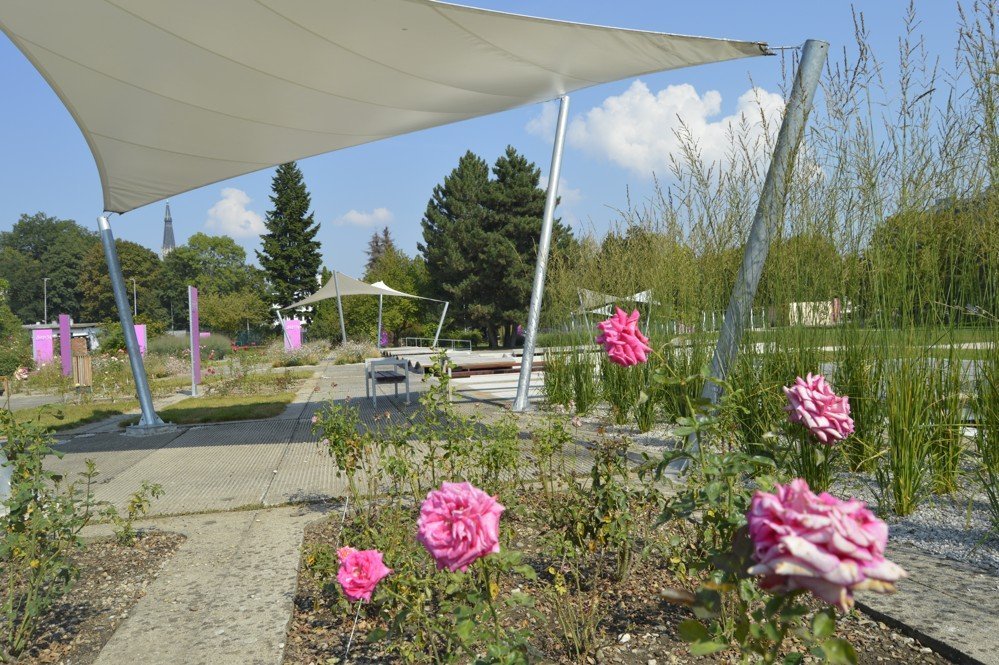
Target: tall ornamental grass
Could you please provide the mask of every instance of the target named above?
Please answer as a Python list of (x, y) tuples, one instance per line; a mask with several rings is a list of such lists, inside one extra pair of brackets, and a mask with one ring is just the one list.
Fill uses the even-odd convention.
[(934, 441), (934, 434), (931, 420), (932, 404), (932, 391), (927, 387), (932, 385), (934, 371), (925, 358), (902, 358), (890, 362), (891, 379), (887, 386), (885, 402), (887, 446), (882, 462), (876, 467), (876, 474), (883, 493), (881, 502), (883, 509), (888, 508), (900, 516), (910, 515), (929, 494), (931, 478), (929, 460)]
[(977, 385), (977, 395), (974, 405), (977, 426), (976, 433), (976, 446), (981, 459), (976, 474), (988, 501), (993, 531), (999, 534), (999, 343), (993, 342), (989, 352), (980, 364)]

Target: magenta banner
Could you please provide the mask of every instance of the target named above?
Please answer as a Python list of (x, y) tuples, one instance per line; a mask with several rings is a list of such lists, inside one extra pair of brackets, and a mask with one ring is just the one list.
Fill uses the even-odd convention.
[(199, 330), (199, 322), (198, 291), (196, 287), (189, 286), (189, 307), (191, 351), (192, 369), (192, 393), (196, 393), (196, 386), (201, 383), (200, 339)]
[(44, 365), (52, 362), (54, 357), (53, 348), (53, 331), (50, 329), (37, 329), (33, 331), (33, 359), (37, 365)]
[(301, 347), (301, 321), (296, 319), (284, 319), (285, 337), (285, 350), (294, 350)]
[(59, 326), (61, 369), (63, 377), (72, 375), (72, 358), (70, 317), (65, 314), (59, 314)]
[(147, 333), (145, 324), (134, 324), (135, 332), (141, 356), (145, 357), (147, 350)]

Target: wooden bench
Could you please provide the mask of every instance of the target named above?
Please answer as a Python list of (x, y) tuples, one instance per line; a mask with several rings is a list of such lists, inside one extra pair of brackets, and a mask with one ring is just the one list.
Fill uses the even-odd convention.
[(368, 361), (365, 365), (365, 380), (366, 396), (371, 398), (373, 407), (377, 407), (377, 386), (381, 384), (393, 384), (395, 388), (395, 396), (399, 396), (399, 385), (405, 382), (406, 392), (406, 405), (410, 404), (410, 386), (408, 361), (403, 359), (383, 358)]

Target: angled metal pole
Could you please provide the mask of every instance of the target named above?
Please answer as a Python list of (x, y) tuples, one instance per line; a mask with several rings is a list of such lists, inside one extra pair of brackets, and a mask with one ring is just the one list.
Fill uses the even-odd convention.
[(449, 305), (449, 301), (445, 301), (444, 306), (435, 335), (433, 340), (432, 347), (436, 348), (438, 344), (439, 338)]
[[(828, 42), (808, 39), (804, 44), (799, 65), (777, 139), (771, 164), (769, 168), (745, 248), (743, 258), (723, 321), (720, 334), (711, 364), (711, 377), (720, 380), (726, 379), (737, 355), (743, 332), (758, 286), (776, 226), (780, 223), (796, 156), (806, 127), (807, 119), (828, 53)], [(715, 402), (721, 397), (721, 386), (709, 381), (705, 383), (701, 396)]]
[(513, 407), (513, 411), (525, 411), (527, 407), (536, 337), (540, 316), (546, 272), (550, 248), (555, 205), (556, 205), (569, 103), (569, 96), (561, 96), (551, 167), (549, 174), (546, 199), (529, 311), (517, 390)]
[(155, 412), (152, 398), (134, 327), (131, 309), (112, 232), (107, 217), (102, 215), (98, 219), (98, 225), (120, 321), (142, 415), (139, 424), (128, 427), (126, 431), (131, 434), (160, 433), (167, 427)]
[(381, 348), (382, 328), (383, 299), (383, 295), (379, 294), (379, 304), (378, 317), (377, 334), (376, 347), (380, 349)]
[(342, 339), (341, 343), (345, 345), (346, 341), (345, 325), (343, 314), (342, 304), (337, 274), (338, 275), (337, 271), (334, 271), (333, 276), (339, 317)]

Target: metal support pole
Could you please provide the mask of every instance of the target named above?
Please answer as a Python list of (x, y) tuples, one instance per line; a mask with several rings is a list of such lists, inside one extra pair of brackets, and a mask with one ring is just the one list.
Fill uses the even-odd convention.
[(136, 434), (157, 433), (164, 430), (164, 423), (155, 412), (148, 382), (135, 332), (131, 310), (128, 306), (127, 292), (112, 232), (107, 217), (102, 215), (98, 219), (98, 224), (116, 305), (136, 388), (137, 395), (141, 409), (141, 418), (139, 424), (127, 428), (127, 433)]
[[(802, 49), (801, 58), (778, 136), (771, 164), (769, 168), (744, 252), (742, 263), (733, 289), (711, 365), (711, 377), (720, 380), (725, 379), (737, 355), (747, 317), (747, 311), (752, 305), (770, 247), (771, 239), (777, 224), (783, 219), (783, 209), (796, 155), (805, 130), (807, 119), (828, 53), (828, 42), (807, 39)], [(705, 383), (701, 396), (715, 403), (721, 395), (720, 386), (710, 381)]]
[(383, 297), (383, 295), (379, 293), (379, 305), (378, 316), (377, 333), (376, 348), (381, 348), (382, 330)]
[(554, 210), (556, 205), (569, 103), (569, 97), (566, 95), (561, 97), (546, 198), (540, 240), (538, 248), (536, 267), (529, 309), (517, 391), (513, 407), (514, 411), (525, 411), (527, 407), (537, 330), (539, 323), (554, 215)]
[(444, 302), (444, 306), (440, 320), (434, 338), (432, 345), (433, 349), (437, 347), (439, 339), (449, 305), (449, 301)]
[(345, 326), (342, 306), (342, 302), (338, 282), (337, 271), (334, 271), (333, 276), (334, 283), (336, 294), (337, 303), (342, 339), (342, 344), (345, 344), (347, 340), (345, 330)]

